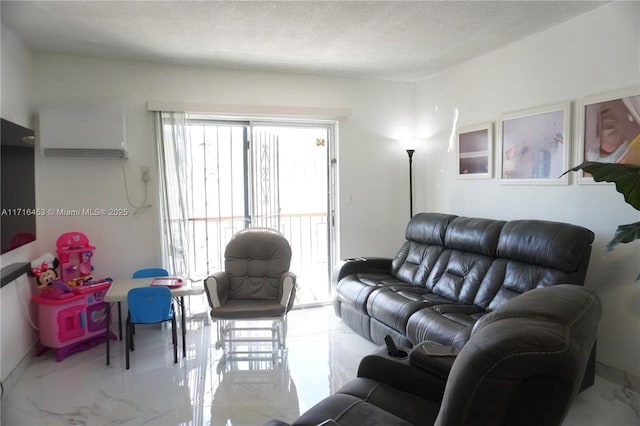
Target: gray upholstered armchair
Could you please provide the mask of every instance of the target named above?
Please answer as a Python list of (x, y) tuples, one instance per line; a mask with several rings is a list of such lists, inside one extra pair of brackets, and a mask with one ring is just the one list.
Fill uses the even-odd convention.
[[(225, 248), (225, 270), (214, 273), (205, 280), (205, 288), (211, 310), (211, 318), (217, 322), (218, 330), (217, 348), (223, 348), (228, 359), (233, 358), (237, 359), (241, 353), (253, 358), (264, 351), (254, 350), (250, 351), (246, 350), (246, 343), (251, 342), (271, 343), (273, 357), (281, 355), (286, 346), (286, 317), (294, 302), (296, 286), (296, 275), (289, 271), (292, 252), (289, 244), (285, 237), (275, 230), (264, 228), (248, 228), (235, 234)], [(266, 321), (271, 324), (267, 327), (255, 327), (258, 321)], [(244, 344), (245, 351), (238, 349), (238, 344)], [(265, 337), (265, 331), (271, 334)], [(245, 325), (247, 321), (252, 323)]]
[[(580, 386), (595, 339), (602, 308), (600, 301), (592, 291), (580, 286), (568, 284), (538, 288), (513, 298), (479, 320), (475, 325), (470, 339), (456, 356), (434, 355), (433, 342), (424, 342), (409, 350), (397, 349), (391, 352), (383, 348), (361, 360), (356, 378), (342, 387), (337, 393), (322, 400), (290, 424), (296, 426), (329, 425), (388, 426), (474, 426), (479, 425), (556, 426), (561, 425)], [(289, 426), (284, 421), (269, 421), (266, 426)]]

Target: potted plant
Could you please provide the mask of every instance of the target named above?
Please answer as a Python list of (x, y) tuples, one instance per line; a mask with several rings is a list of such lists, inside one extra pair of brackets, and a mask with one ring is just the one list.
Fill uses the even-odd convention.
[[(568, 170), (565, 174), (571, 171), (577, 171), (581, 170), (592, 175), (593, 179), (597, 182), (605, 181), (614, 183), (617, 191), (623, 194), (625, 201), (635, 209), (640, 211), (640, 166), (628, 164), (609, 163), (591, 162), (587, 161)], [(610, 252), (620, 243), (628, 243), (640, 238), (640, 222), (623, 225), (619, 225), (612, 240), (605, 247), (605, 252)], [(636, 281), (640, 281), (640, 273), (636, 279)]]

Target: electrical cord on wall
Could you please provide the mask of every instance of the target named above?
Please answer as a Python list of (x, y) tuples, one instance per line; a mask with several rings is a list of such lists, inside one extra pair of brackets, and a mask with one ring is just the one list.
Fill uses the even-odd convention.
[(142, 203), (139, 205), (134, 204), (130, 199), (127, 180), (124, 164), (124, 160), (120, 160), (121, 162), (124, 183), (126, 198), (129, 205), (135, 209), (132, 214), (134, 215), (138, 213), (141, 209), (148, 208), (152, 206), (151, 204), (147, 204), (148, 188), (148, 183), (149, 179), (142, 179), (144, 183), (144, 197)]
[(39, 330), (39, 326), (34, 323), (29, 314), (29, 308), (24, 298), (20, 296), (19, 290), (20, 286), (16, 286), (16, 295), (17, 295), (21, 305), (22, 305), (25, 316), (27, 319), (32, 328), (36, 330)]

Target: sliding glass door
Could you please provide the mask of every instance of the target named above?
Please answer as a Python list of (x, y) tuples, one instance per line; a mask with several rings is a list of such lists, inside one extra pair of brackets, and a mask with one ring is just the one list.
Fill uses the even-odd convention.
[(291, 270), (298, 275), (298, 294), (296, 302), (298, 306), (327, 302), (330, 296), (330, 270), (334, 239), (330, 221), (332, 208), (330, 147), (333, 142), (333, 124), (222, 121), (193, 116), (187, 118), (188, 135), (193, 152), (192, 183), (192, 215), (190, 219), (193, 231), (190, 251), (193, 255), (192, 266), (202, 277), (213, 271), (223, 269), (225, 246), (235, 232), (246, 227), (267, 227), (279, 230), (288, 238), (293, 250)]
[[(275, 135), (278, 141), (278, 184), (279, 228), (285, 235), (291, 244), (293, 253), (291, 270), (298, 274), (298, 304), (322, 303), (329, 300), (331, 258), (333, 243), (330, 221), (331, 202), (329, 165), (330, 165), (329, 145), (332, 137), (332, 127), (325, 125), (299, 124), (253, 123), (254, 143), (260, 134)], [(254, 168), (255, 172), (264, 175), (264, 170)]]

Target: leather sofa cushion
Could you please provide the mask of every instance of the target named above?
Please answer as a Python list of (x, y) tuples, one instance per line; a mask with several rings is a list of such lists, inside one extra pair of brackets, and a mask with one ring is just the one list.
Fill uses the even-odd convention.
[(483, 307), (488, 311), (492, 311), (506, 302), (523, 293), (530, 290), (560, 283), (573, 283), (577, 281), (577, 271), (565, 272), (561, 270), (505, 259), (496, 259), (492, 264), (480, 287), (474, 302), (477, 306)]
[(392, 286), (396, 287), (410, 287), (410, 285), (387, 274), (365, 273), (349, 274), (341, 280), (339, 284), (339, 290), (337, 294), (337, 300), (345, 303), (351, 306), (356, 310), (365, 313), (367, 312), (367, 301), (369, 297), (374, 291)]
[(435, 213), (419, 213), (413, 216), (406, 229), (405, 236), (407, 241), (413, 241), (427, 245), (435, 245), (444, 246), (444, 241), (447, 228), (450, 222), (458, 216), (454, 215)]
[(433, 306), (431, 305), (451, 303), (450, 300), (434, 293), (427, 289), (411, 286), (405, 287), (390, 287), (389, 289), (399, 296), (405, 299), (415, 301), (419, 301), (423, 303), (422, 307)]
[(319, 402), (293, 422), (290, 426), (314, 426), (328, 424), (339, 424), (343, 426), (415, 426), (410, 423), (403, 420), (359, 398), (350, 395), (338, 393)]
[(367, 312), (371, 317), (396, 330), (405, 330), (408, 319), (415, 311), (434, 304), (448, 302), (447, 300), (436, 295), (431, 299), (432, 293), (425, 289), (419, 288), (407, 288), (406, 291), (387, 289), (376, 291), (370, 296), (367, 302)]
[(594, 238), (593, 232), (583, 227), (555, 222), (532, 220), (516, 220), (508, 222), (503, 226), (498, 243), (497, 256), (522, 262), (556, 269), (568, 272), (576, 271), (585, 251), (589, 250)]
[(445, 237), (445, 247), (471, 253), (477, 253), (491, 257), (495, 257), (499, 237), (502, 228), (506, 222), (502, 221), (488, 219), (461, 217), (456, 217), (448, 226)]
[[(435, 420), (439, 407), (435, 401), (428, 400), (417, 395), (399, 390), (391, 386), (379, 382), (375, 380), (359, 377), (343, 386), (338, 392), (342, 394), (348, 394), (367, 401), (367, 403), (372, 405), (404, 420), (413, 425), (427, 423)], [(387, 423), (365, 423), (368, 424), (374, 424), (387, 425)], [(365, 424), (361, 418), (359, 425)]]
[(447, 226), (458, 216), (445, 214), (429, 213), (419, 213), (414, 216), (409, 223), (405, 232), (406, 240), (392, 261), (391, 273), (395, 278), (414, 285), (423, 286), (435, 262), (443, 251)]
[(419, 424), (432, 424), (438, 414), (439, 404), (406, 392), (401, 391), (376, 381), (364, 378), (358, 378), (348, 383), (335, 394), (321, 401), (297, 419), (291, 425), (296, 426), (305, 426), (318, 425), (329, 419), (334, 420), (342, 426), (411, 426)]
[(441, 245), (428, 245), (412, 241), (406, 241), (402, 246), (392, 261), (391, 269), (391, 273), (393, 277), (403, 282), (418, 286), (424, 286), (428, 276), (434, 265), (445, 248)]
[(434, 293), (444, 297), (452, 301), (470, 304), (473, 304), (477, 293), (481, 284), (491, 265), (493, 260), (489, 257), (471, 252), (446, 249), (438, 259), (431, 272), (426, 283), (426, 287)]
[[(444, 325), (445, 331), (441, 333), (442, 343), (452, 343), (447, 339), (460, 332), (460, 323), (465, 324), (469, 329), (459, 336), (469, 337), (470, 329), (475, 322), (478, 313), (485, 313), (484, 309), (473, 304), (477, 293), (483, 279), (491, 265), (492, 259), (483, 255), (452, 250), (446, 250), (439, 258), (430, 275), (426, 285), (433, 289), (410, 286), (393, 286), (389, 288), (381, 288), (367, 295), (366, 313), (377, 320), (395, 330), (399, 330), (405, 333), (409, 318), (417, 311), (431, 307), (437, 312), (441, 309), (454, 316), (458, 314), (453, 311), (456, 302), (461, 303), (462, 318), (453, 317), (442, 321), (447, 325), (453, 320), (453, 332), (450, 327)], [(420, 341), (408, 336), (409, 341), (414, 344)], [(467, 313), (474, 314), (473, 320), (466, 317)], [(460, 340), (455, 340), (459, 343), (465, 343)]]
[(436, 342), (445, 345), (455, 346), (460, 349), (469, 340), (474, 324), (487, 312), (476, 306), (452, 303), (437, 305), (416, 311), (407, 321), (406, 334), (409, 341), (414, 345), (427, 340)]
[[(546, 291), (538, 290), (527, 293), (525, 297), (520, 297), (505, 304), (495, 311), (479, 320), (475, 327), (474, 333), (486, 328), (490, 330), (491, 324), (502, 324), (505, 319), (522, 319), (529, 320), (528, 324), (535, 322), (548, 325), (550, 329), (563, 330), (562, 327), (573, 327), (577, 317), (581, 317), (593, 305), (598, 305), (591, 314), (599, 317), (602, 309), (600, 300), (592, 291), (587, 292), (578, 286), (566, 284), (556, 285), (553, 292), (553, 299), (549, 299)], [(559, 341), (566, 345), (566, 336), (562, 336), (563, 332), (557, 337), (555, 332), (550, 332)], [(586, 351), (591, 350), (591, 342), (583, 347)], [(574, 334), (574, 337), (583, 336)]]

